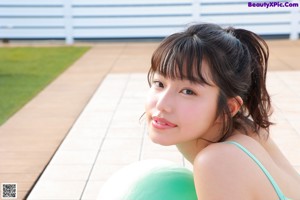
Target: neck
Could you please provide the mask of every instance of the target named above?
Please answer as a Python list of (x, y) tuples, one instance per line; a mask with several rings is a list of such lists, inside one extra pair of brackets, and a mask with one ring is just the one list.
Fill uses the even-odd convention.
[(209, 142), (204, 140), (198, 139), (197, 140), (189, 141), (190, 142), (181, 143), (176, 145), (178, 149), (187, 160), (192, 164), (193, 164), (195, 159), (199, 152), (210, 144), (212, 144)]
[(199, 138), (186, 142), (180, 143), (176, 145), (178, 149), (188, 161), (192, 164), (193, 164), (196, 157), (199, 153), (199, 152), (205, 148), (209, 145), (213, 143), (212, 141), (219, 141), (220, 139), (220, 135), (218, 134), (220, 129), (221, 124), (217, 122), (215, 122), (214, 126), (209, 130), (204, 134), (203, 133), (201, 137), (206, 139), (203, 139)]

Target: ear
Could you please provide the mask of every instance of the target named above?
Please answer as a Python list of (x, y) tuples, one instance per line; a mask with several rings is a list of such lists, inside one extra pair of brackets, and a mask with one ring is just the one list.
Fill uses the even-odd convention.
[(236, 115), (236, 114), (240, 109), (243, 104), (243, 101), (241, 97), (239, 96), (238, 96), (228, 99), (227, 103), (232, 117)]

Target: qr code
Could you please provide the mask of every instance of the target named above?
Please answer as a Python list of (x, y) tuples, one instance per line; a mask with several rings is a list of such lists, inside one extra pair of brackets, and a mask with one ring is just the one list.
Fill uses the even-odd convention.
[(1, 195), (2, 199), (17, 199), (17, 184), (15, 183), (2, 183), (1, 186)]

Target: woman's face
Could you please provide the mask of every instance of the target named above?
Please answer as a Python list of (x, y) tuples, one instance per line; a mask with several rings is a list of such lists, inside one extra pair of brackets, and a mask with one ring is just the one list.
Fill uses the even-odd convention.
[[(191, 83), (189, 80), (172, 80), (156, 73), (152, 79), (151, 86), (145, 106), (147, 123), (150, 137), (153, 142), (163, 145), (173, 145), (187, 142), (201, 138), (211, 140), (215, 140), (218, 136), (220, 128), (220, 123), (217, 123), (217, 119), (216, 115), (217, 109), (217, 103), (219, 91), (217, 87), (213, 85), (211, 86), (204, 84)], [(205, 73), (208, 69), (207, 63), (203, 62), (202, 66), (203, 66), (204, 75), (209, 73)]]

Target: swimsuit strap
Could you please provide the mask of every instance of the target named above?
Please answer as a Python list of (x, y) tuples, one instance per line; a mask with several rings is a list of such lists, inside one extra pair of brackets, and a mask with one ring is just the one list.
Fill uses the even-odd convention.
[(233, 144), (246, 153), (260, 168), (267, 177), (270, 182), (272, 185), (280, 200), (285, 200), (286, 198), (273, 178), (266, 168), (263, 165), (254, 155), (243, 146), (240, 144), (234, 141), (227, 141), (224, 143), (228, 143)]

